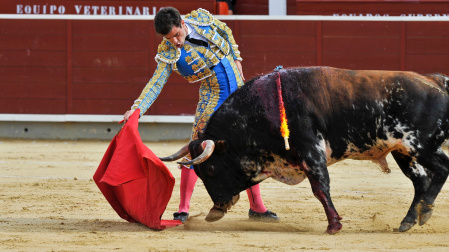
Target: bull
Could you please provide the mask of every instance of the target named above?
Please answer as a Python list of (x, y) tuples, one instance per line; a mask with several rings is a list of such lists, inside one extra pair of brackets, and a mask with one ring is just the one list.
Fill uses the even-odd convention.
[[(190, 152), (194, 160), (180, 164), (194, 165), (195, 172), (202, 180), (214, 204), (206, 218), (207, 221), (217, 221), (237, 202), (240, 192), (266, 179), (271, 178), (290, 185), (298, 184), (307, 178), (310, 182), (313, 193), (323, 206), (328, 220), (327, 233), (334, 234), (342, 229), (341, 219), (332, 202), (330, 194), (328, 166), (345, 159), (370, 160), (380, 165), (384, 172), (389, 172), (386, 157), (390, 152), (403, 173), (412, 181), (414, 188), (414, 197), (410, 207), (399, 228), (402, 233), (410, 229), (417, 223), (424, 225), (432, 214), (434, 202), (449, 174), (449, 159), (444, 153), (441, 146), (449, 136), (449, 97), (448, 93), (449, 77), (439, 74), (421, 75), (413, 72), (364, 70), (358, 71), (324, 67), (289, 68), (256, 77), (230, 96), (213, 115), (199, 139), (191, 142), (176, 153), (161, 160), (174, 161)], [(277, 77), (280, 81), (286, 116), (290, 133), (290, 149), (285, 148), (281, 130)]]

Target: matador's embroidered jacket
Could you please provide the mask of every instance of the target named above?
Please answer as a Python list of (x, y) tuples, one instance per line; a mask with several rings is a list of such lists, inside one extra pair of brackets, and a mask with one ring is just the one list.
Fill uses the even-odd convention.
[[(218, 82), (214, 76), (213, 68), (225, 57), (232, 62), (232, 69), (237, 81), (238, 88), (244, 84), (238, 70), (233, 61), (242, 59), (239, 51), (231, 31), (226, 24), (216, 19), (207, 11), (203, 9), (199, 9), (186, 15), (184, 21), (192, 26), (198, 34), (202, 36), (207, 40), (209, 47), (198, 46), (185, 43), (183, 47), (177, 49), (170, 41), (164, 39), (159, 46), (155, 59), (158, 64), (155, 73), (131, 108), (133, 110), (139, 108), (142, 116), (157, 98), (166, 82), (172, 71), (175, 71), (191, 83), (201, 81), (200, 94), (200, 101), (197, 108), (194, 129), (197, 123), (205, 123), (213, 111), (207, 111), (213, 109), (207, 106), (208, 102), (201, 101), (207, 101), (214, 96), (214, 92), (218, 92)], [(209, 115), (201, 121), (202, 114)]]

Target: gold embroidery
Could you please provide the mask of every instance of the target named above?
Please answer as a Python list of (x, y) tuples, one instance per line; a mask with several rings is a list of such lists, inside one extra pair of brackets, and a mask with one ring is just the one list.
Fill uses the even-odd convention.
[(198, 104), (195, 116), (192, 135), (191, 139), (195, 141), (198, 137), (198, 133), (203, 132), (207, 122), (214, 111), (218, 103), (219, 98), (219, 85), (218, 80), (214, 74), (211, 78), (204, 80), (200, 88), (200, 100)]
[(217, 48), (213, 48), (212, 50), (215, 55), (221, 60), (222, 59), (226, 56), (221, 50)]
[(200, 26), (207, 26), (211, 25), (214, 21), (214, 18), (207, 10), (200, 8), (197, 10), (195, 10), (185, 16), (185, 21), (192, 24)]
[(184, 76), (183, 77), (192, 83), (195, 82), (200, 81), (211, 76), (213, 74), (212, 73), (209, 67), (206, 67), (207, 64), (203, 61), (207, 60), (199, 56), (198, 52), (202, 53), (204, 55), (207, 49), (205, 47), (199, 46), (193, 48), (196, 50), (192, 50), (190, 56), (186, 56), (186, 61), (188, 65), (191, 65), (192, 69), (193, 71), (194, 69), (194, 75)]
[(223, 22), (219, 21), (220, 20), (215, 19), (213, 24), (212, 27), (214, 27), (214, 26), (218, 28), (217, 31), (224, 39), (228, 41), (231, 46), (230, 45), (230, 50), (234, 56), (234, 59), (240, 60), (241, 61), (242, 59), (240, 55), (240, 51), (236, 48), (237, 45), (233, 36), (232, 33), (231, 29)]
[(164, 62), (160, 62), (157, 67), (155, 71), (153, 76), (143, 89), (140, 95), (131, 108), (133, 110), (138, 108), (141, 110), (140, 114), (143, 115), (157, 98), (166, 82), (172, 70), (170, 65)]
[(178, 61), (180, 57), (181, 53), (181, 49), (180, 48), (176, 48), (168, 41), (164, 39), (158, 47), (158, 52), (155, 57), (156, 62), (162, 61), (166, 63), (172, 64)]
[(203, 56), (204, 61), (206, 62), (208, 66), (213, 66), (217, 65), (224, 56), (224, 54), (216, 47), (215, 47), (212, 49), (203, 47), (199, 47), (195, 49), (197, 49), (198, 53), (201, 53)]
[(229, 54), (230, 50), (229, 43), (218, 33), (214, 30), (211, 30), (208, 32), (205, 30), (198, 27), (197, 31), (200, 30), (202, 35), (207, 39), (210, 41), (220, 49), (225, 55)]
[(198, 61), (198, 64), (193, 64), (192, 66), (193, 71), (194, 69), (194, 73), (197, 73), (198, 72), (206, 66), (207, 65), (203, 62), (205, 61), (200, 60), (202, 61)]
[(240, 75), (240, 73), (232, 57), (233, 56), (228, 55), (227, 58), (229, 60), (231, 67), (232, 65), (233, 72), (235, 76), (236, 81), (237, 79), (237, 84), (238, 88), (242, 87), (245, 83), (243, 81)]
[(193, 61), (194, 59), (193, 60), (193, 56), (186, 56), (185, 59), (189, 66)]

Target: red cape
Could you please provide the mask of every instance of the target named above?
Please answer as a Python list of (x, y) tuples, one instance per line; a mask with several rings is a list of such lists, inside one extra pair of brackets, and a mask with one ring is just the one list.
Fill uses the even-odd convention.
[(112, 140), (102, 160), (93, 177), (95, 182), (102, 193), (120, 217), (130, 222), (138, 222), (147, 226), (152, 229), (159, 230), (183, 224), (178, 220), (160, 220), (171, 197), (175, 182), (174, 178), (163, 162), (146, 146), (142, 142), (138, 130), (138, 122), (140, 110), (136, 110), (118, 134)]

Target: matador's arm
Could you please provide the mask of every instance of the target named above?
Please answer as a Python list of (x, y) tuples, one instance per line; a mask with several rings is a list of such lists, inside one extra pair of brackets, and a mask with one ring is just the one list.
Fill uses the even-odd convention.
[(153, 76), (143, 89), (139, 97), (135, 100), (133, 106), (132, 104), (131, 110), (140, 109), (140, 116), (144, 114), (157, 98), (168, 79), (172, 71), (172, 65), (162, 61), (159, 61), (157, 65), (156, 71), (155, 71)]

